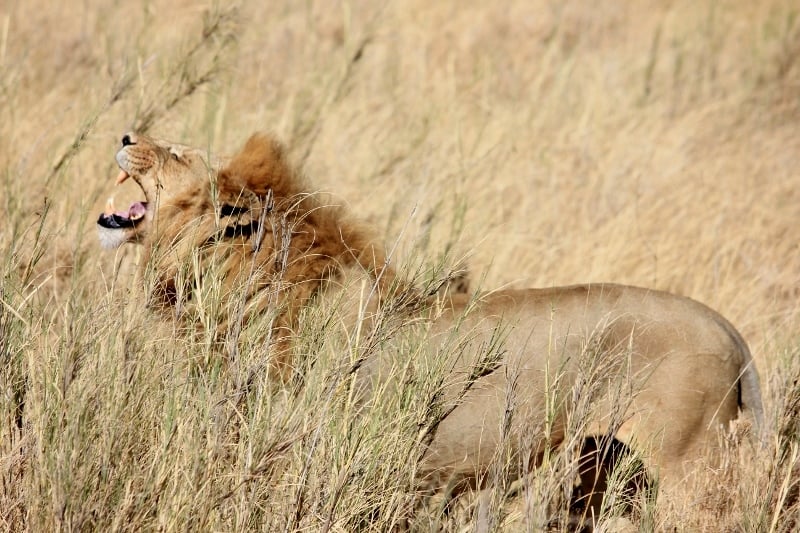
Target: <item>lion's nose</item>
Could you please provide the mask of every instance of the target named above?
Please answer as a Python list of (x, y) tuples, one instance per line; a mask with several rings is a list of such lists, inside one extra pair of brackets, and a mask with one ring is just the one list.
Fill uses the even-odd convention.
[(121, 143), (122, 142), (123, 147), (130, 145), (135, 144), (128, 133), (122, 137)]

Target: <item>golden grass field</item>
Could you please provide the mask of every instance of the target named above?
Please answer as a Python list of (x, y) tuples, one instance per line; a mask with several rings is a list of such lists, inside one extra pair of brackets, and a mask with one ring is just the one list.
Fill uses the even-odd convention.
[[(232, 8), (205, 1), (53, 2), (8, 0), (0, 5), (0, 358), (0, 529), (7, 531), (384, 531), (403, 522), (413, 470), (405, 440), (414, 415), (390, 404), (355, 417), (345, 394), (328, 394), (323, 363), (317, 366), (303, 389), (286, 392), (261, 379), (243, 402), (233, 401), (245, 370), (220, 364), (206, 342), (173, 337), (172, 331), (138, 304), (137, 248), (101, 251), (93, 226), (109, 195), (120, 205), (138, 199), (135, 184), (113, 187), (120, 135), (132, 129), (225, 153), (234, 152), (254, 130), (272, 131), (285, 141), (311, 181), (375, 227), (400, 265), (467, 264), (473, 285), (485, 288), (556, 285), (592, 281), (614, 281), (668, 290), (703, 301), (730, 319), (748, 340), (761, 376), (771, 442), (760, 450), (744, 437), (679, 507), (646, 506), (635, 526), (646, 531), (793, 531), (800, 517), (800, 372), (798, 282), (800, 275), (800, 8), (794, 0), (629, 2), (548, 1), (242, 2)], [(442, 519), (443, 531), (470, 530), (478, 525), (501, 531), (568, 529), (557, 488), (564, 483), (553, 466), (535, 473), (523, 494), (494, 507), (495, 516), (478, 524), (467, 507)], [(420, 518), (411, 527), (424, 532), (431, 524)]]

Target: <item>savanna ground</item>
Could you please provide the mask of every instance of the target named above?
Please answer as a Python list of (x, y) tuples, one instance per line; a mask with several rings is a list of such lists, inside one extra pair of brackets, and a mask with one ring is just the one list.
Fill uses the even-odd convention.
[[(134, 184), (113, 188), (120, 134), (131, 129), (232, 153), (253, 130), (271, 130), (287, 142), (317, 189), (328, 191), (376, 227), (400, 265), (453, 265), (465, 258), (475, 287), (546, 286), (588, 281), (614, 281), (670, 290), (705, 302), (729, 318), (747, 338), (760, 371), (771, 438), (762, 450), (736, 435), (719, 469), (711, 467), (681, 505), (661, 507), (658, 500), (641, 505), (639, 527), (645, 530), (790, 531), (798, 519), (800, 376), (798, 301), (800, 193), (800, 7), (792, 0), (701, 2), (459, 1), (243, 2), (233, 7), (202, 1), (58, 2), (5, 0), (0, 6), (0, 281), (0, 528), (9, 531), (93, 530), (312, 531), (386, 530), (403, 521), (412, 497), (415, 422), (421, 406), (400, 397), (356, 414), (345, 383), (334, 375), (336, 350), (320, 350), (312, 330), (303, 341), (317, 361), (304, 384), (286, 391), (261, 377), (258, 350), (223, 365), (207, 340), (177, 335), (142, 309), (133, 246), (109, 253), (98, 248), (93, 223), (111, 194), (120, 206), (139, 197)], [(467, 504), (441, 519), (444, 529), (485, 527), (511, 531), (567, 528), (564, 479), (570, 463), (557, 455), (528, 478), (520, 495), (490, 507), (490, 516), (475, 517)], [(423, 510), (411, 527), (424, 531), (431, 526)]]

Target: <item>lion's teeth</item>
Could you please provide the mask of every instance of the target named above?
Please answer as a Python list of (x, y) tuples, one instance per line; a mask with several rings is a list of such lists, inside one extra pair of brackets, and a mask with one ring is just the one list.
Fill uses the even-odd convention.
[(143, 215), (142, 213), (132, 213), (129, 218), (131, 221), (135, 221), (140, 219), (144, 216)]
[(107, 201), (106, 206), (104, 212), (104, 214), (110, 216), (110, 215), (114, 214), (115, 210), (113, 197), (109, 197)]
[(128, 179), (129, 175), (125, 170), (121, 170), (117, 178), (116, 179), (116, 184), (118, 185), (122, 183), (127, 179)]

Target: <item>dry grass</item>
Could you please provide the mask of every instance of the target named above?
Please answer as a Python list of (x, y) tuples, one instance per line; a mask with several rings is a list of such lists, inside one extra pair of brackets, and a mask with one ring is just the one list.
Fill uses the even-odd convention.
[[(800, 218), (800, 17), (791, 0), (709, 2), (434, 2), (243, 2), (234, 9), (187, 1), (55, 3), (36, 0), (0, 4), (0, 248), (0, 530), (199, 530), (331, 531), (386, 530), (409, 515), (419, 428), (426, 411), (425, 380), (360, 412), (336, 358), (341, 349), (310, 329), (306, 336), (309, 369), (303, 386), (280, 390), (256, 375), (245, 395), (236, 394), (248, 369), (258, 367), (260, 350), (245, 346), (239, 371), (222, 365), (207, 343), (178, 336), (137, 307), (136, 249), (101, 253), (94, 239), (94, 218), (112, 191), (113, 155), (122, 132), (135, 127), (220, 151), (233, 150), (255, 129), (273, 130), (288, 142), (317, 187), (329, 191), (378, 227), (401, 263), (449, 264), (466, 255), (473, 277), (486, 287), (540, 285), (607, 280), (667, 289), (704, 301), (731, 319), (748, 339), (761, 372), (772, 439), (762, 450), (735, 434), (722, 466), (703, 475), (684, 505), (667, 508), (656, 501), (640, 502), (643, 529), (789, 531), (797, 528), (800, 390), (797, 222)], [(523, 483), (522, 496), (507, 503), (502, 483), (477, 511), (459, 508), (443, 519), (421, 510), (412, 526), (425, 531), (437, 519), (447, 531), (476, 524), (514, 531), (566, 526), (564, 497), (575, 459), (561, 451)], [(132, 185), (117, 192), (119, 205), (137, 198)], [(397, 349), (414, 350), (413, 338)]]

